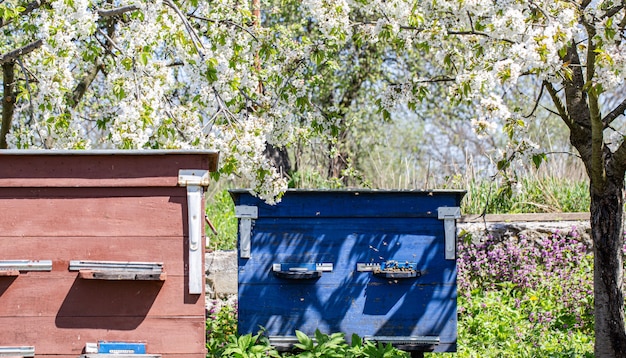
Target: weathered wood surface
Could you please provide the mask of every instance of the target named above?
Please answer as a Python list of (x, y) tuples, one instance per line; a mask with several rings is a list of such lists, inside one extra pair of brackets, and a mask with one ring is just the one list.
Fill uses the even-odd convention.
[[(268, 335), (295, 338), (295, 329), (311, 335), (318, 329), (324, 333), (345, 332), (349, 338), (352, 332), (362, 336), (439, 337), (439, 342), (434, 351), (456, 351), (457, 319), (456, 260), (445, 260), (444, 222), (437, 217), (439, 207), (457, 207), (460, 203), (462, 192), (398, 191), (358, 191), (307, 190), (287, 192), (278, 205), (268, 206), (246, 192), (236, 190), (232, 194), (236, 205), (258, 206), (258, 216), (250, 233), (250, 256), (238, 258), (238, 333), (255, 333), (259, 326), (264, 327)], [(422, 276), (408, 279), (389, 279), (376, 277), (371, 271), (358, 272), (359, 264), (381, 264), (391, 260), (414, 263)], [(274, 263), (300, 265), (310, 263), (333, 263), (332, 271), (322, 273), (320, 278), (306, 280), (284, 279), (272, 274)]]
[[(178, 169), (215, 169), (217, 156), (205, 153), (165, 155), (161, 154), (89, 154), (85, 155), (62, 153), (58, 155), (20, 154), (10, 155), (0, 151), (0, 209), (4, 213), (0, 225), (0, 260), (52, 260), (52, 271), (22, 272), (15, 276), (0, 276), (0, 344), (35, 346), (36, 356), (78, 357), (87, 343), (101, 340), (146, 341), (148, 353), (160, 354), (165, 358), (205, 358), (205, 296), (188, 294), (188, 228), (186, 188), (178, 186)], [(134, 262), (157, 262), (163, 264), (163, 280), (110, 280), (81, 278), (79, 272), (68, 270), (71, 260)]]
[(196, 358), (205, 350), (205, 340), (204, 335), (198, 335), (197, 331), (204, 331), (205, 322), (199, 319), (189, 320), (193, 317), (152, 317), (138, 317), (83, 317), (66, 324), (61, 317), (20, 317), (19, 320), (12, 317), (0, 317), (0, 327), (3, 327), (2, 342), (10, 342), (10, 345), (18, 345), (35, 346), (35, 356), (50, 355), (71, 355), (76, 358), (80, 355), (84, 348), (86, 343), (93, 343), (99, 340), (140, 341), (145, 340), (147, 353), (161, 354), (165, 357), (170, 358), (170, 354), (192, 354)]
[(63, 151), (56, 153), (49, 151), (2, 151), (0, 155), (0, 187), (136, 187), (163, 186), (172, 187), (177, 185), (178, 177), (178, 169), (203, 169), (213, 171), (217, 169), (218, 153), (200, 152), (194, 154), (172, 151), (167, 152), (155, 151), (119, 151), (107, 153), (83, 151), (79, 154), (69, 154)]
[[(186, 237), (179, 236), (161, 237), (140, 236), (116, 237), (59, 237), (40, 236), (40, 237), (0, 238), (0, 243), (2, 250), (0, 254), (0, 260), (16, 260), (20, 259), (37, 260), (52, 260), (53, 271), (67, 271), (71, 260), (81, 260), (153, 262), (163, 263), (165, 271), (168, 275), (168, 279), (173, 276), (181, 276), (186, 274), (185, 258), (187, 253), (188, 241)], [(74, 277), (77, 272), (73, 272)]]
[(143, 189), (133, 190), (129, 188), (117, 189), (112, 192), (103, 188), (49, 189), (0, 188), (0, 206), (3, 210), (1, 237), (65, 237), (72, 236), (95, 237), (156, 237), (180, 235), (187, 235), (186, 229), (187, 211), (185, 188), (165, 188), (159, 195), (156, 189)]
[(78, 273), (50, 272), (28, 272), (15, 277), (0, 277), (0, 317), (56, 316), (60, 314), (67, 316), (109, 315), (113, 316), (136, 315), (179, 316), (203, 316), (205, 312), (202, 300), (195, 295), (188, 295), (181, 288), (185, 286), (186, 277), (169, 275), (165, 281), (128, 281), (86, 280), (78, 278)]

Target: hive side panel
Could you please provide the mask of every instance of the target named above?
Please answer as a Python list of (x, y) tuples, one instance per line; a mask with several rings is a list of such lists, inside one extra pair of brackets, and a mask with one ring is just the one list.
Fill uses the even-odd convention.
[(58, 317), (60, 326), (76, 317), (108, 316), (117, 317), (132, 316), (136, 317), (159, 316), (195, 316), (196, 318), (205, 314), (203, 305), (185, 303), (196, 299), (188, 294), (180, 287), (185, 287), (186, 278), (182, 276), (168, 275), (165, 281), (126, 281), (88, 280), (79, 278), (77, 273), (51, 272), (31, 272), (21, 274), (16, 277), (0, 277), (0, 317)]
[(147, 317), (135, 328), (110, 330), (108, 326), (127, 327), (129, 318), (107, 317), (100, 319), (96, 319), (89, 317), (75, 322), (73, 327), (58, 327), (55, 317), (0, 317), (0, 327), (11, 327), (11, 329), (3, 329), (2, 342), (11, 342), (5, 345), (18, 346), (35, 346), (36, 356), (45, 355), (72, 355), (76, 358), (80, 355), (84, 348), (86, 343), (92, 343), (100, 340), (115, 341), (145, 341), (148, 353), (161, 354), (165, 357), (180, 354), (192, 354), (198, 357), (205, 349), (204, 335), (198, 335), (197, 331), (204, 330), (204, 321), (196, 320), (192, 323), (184, 317)]
[(186, 192), (184, 188), (139, 188), (135, 189), (125, 188), (114, 189), (108, 188), (48, 188), (44, 189), (0, 188), (0, 209), (3, 213), (1, 237), (13, 238), (29, 236), (34, 237), (50, 236), (63, 237), (77, 236), (114, 237), (145, 237), (186, 235)]
[[(5, 345), (20, 345), (35, 346), (37, 356), (79, 356), (87, 343), (101, 340), (146, 341), (148, 353), (160, 354), (167, 358), (182, 357), (205, 358), (205, 312), (203, 295), (188, 295), (188, 226), (186, 188), (177, 186), (178, 169), (202, 169), (210, 165), (208, 158), (197, 156), (140, 156), (136, 158), (120, 156), (32, 156), (0, 156), (0, 208), (5, 214), (0, 225), (0, 260), (52, 260), (52, 270), (48, 272), (21, 272), (16, 276), (0, 277), (0, 344)], [(162, 281), (90, 280), (81, 278), (78, 272), (69, 270), (71, 260), (163, 263)]]
[[(437, 218), (438, 207), (459, 205), (460, 195), (452, 193), (373, 192), (362, 193), (346, 192), (287, 192), (277, 207), (266, 207), (255, 198), (241, 193), (235, 195), (235, 204), (259, 206), (259, 214), (251, 227), (250, 258), (239, 258), (239, 333), (254, 333), (258, 326), (263, 326), (269, 335), (295, 337), (295, 329), (312, 335), (317, 328), (326, 333), (343, 332), (349, 337), (353, 332), (362, 336), (389, 337), (423, 337), (440, 340), (435, 351), (452, 351), (456, 350), (457, 320), (456, 260), (445, 260), (444, 223)], [(332, 270), (321, 273), (320, 277), (306, 280), (285, 279), (272, 273), (274, 264), (290, 264), (293, 268), (299, 264), (332, 263)], [(400, 279), (376, 276), (373, 271), (359, 271), (359, 265), (379, 265), (392, 261), (414, 265), (419, 273), (415, 277)]]
[(217, 167), (217, 153), (194, 155), (151, 155), (147, 154), (137, 155), (104, 154), (100, 155), (51, 155), (48, 151), (48, 155), (4, 155), (0, 152), (0, 187), (140, 187), (161, 186), (176, 187), (178, 179), (177, 175), (179, 169), (201, 169), (215, 171)]

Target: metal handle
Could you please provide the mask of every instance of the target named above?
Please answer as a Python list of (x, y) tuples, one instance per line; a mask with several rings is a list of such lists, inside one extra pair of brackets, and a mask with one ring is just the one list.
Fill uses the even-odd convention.
[(411, 271), (401, 271), (397, 272), (391, 271), (381, 271), (373, 272), (373, 275), (380, 278), (391, 279), (399, 279), (418, 278), (422, 276), (422, 275), (421, 271), (417, 270), (413, 270)]
[(303, 264), (293, 263), (276, 263), (272, 265), (272, 273), (277, 277), (282, 279), (299, 280), (305, 280), (316, 279), (322, 276), (322, 272), (331, 272), (333, 268), (333, 263), (307, 263)]
[(306, 270), (308, 271), (273, 271), (273, 273), (276, 277), (284, 279), (299, 280), (303, 280), (316, 279), (322, 276), (322, 272), (316, 271)]

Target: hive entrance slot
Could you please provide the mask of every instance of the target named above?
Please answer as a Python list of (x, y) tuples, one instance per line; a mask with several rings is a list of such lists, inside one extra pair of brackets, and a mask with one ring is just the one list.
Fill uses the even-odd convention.
[(70, 271), (78, 271), (80, 278), (85, 279), (108, 280), (139, 280), (164, 281), (166, 278), (166, 274), (163, 270), (163, 263), (141, 262), (126, 262), (104, 261), (70, 261)]

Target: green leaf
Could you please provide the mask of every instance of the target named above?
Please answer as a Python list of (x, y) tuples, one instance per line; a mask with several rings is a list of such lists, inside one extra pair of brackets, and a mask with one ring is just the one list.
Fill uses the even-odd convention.
[(301, 349), (307, 351), (309, 351), (313, 349), (313, 340), (305, 334), (302, 332), (296, 329), (295, 333), (297, 338), (300, 343), (301, 344), (296, 344), (297, 347)]
[(532, 156), (532, 159), (534, 164), (536, 168), (539, 168), (542, 162), (546, 160), (546, 154), (544, 153), (539, 153), (541, 154), (536, 154)]
[(132, 69), (133, 61), (131, 58), (127, 57), (125, 57), (121, 62), (122, 66), (128, 71)]
[(311, 56), (314, 63), (319, 66), (320, 65), (322, 64), (325, 58), (325, 56), (324, 52), (319, 50), (314, 50)]

